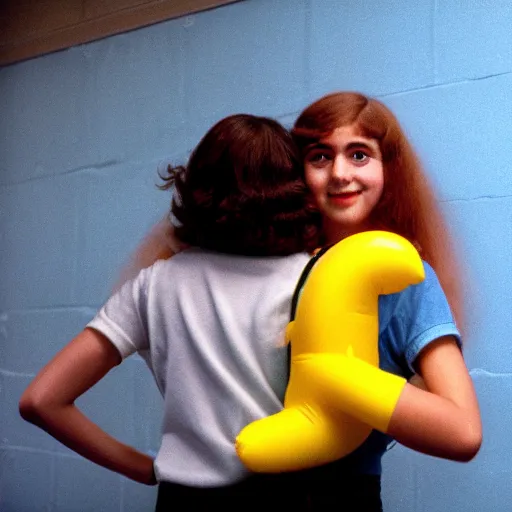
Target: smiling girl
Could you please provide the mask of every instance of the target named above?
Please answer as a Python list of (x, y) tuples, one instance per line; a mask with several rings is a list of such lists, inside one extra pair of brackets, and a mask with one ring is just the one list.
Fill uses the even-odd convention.
[(330, 240), (341, 239), (349, 235), (371, 228), (370, 215), (381, 198), (384, 185), (384, 181), (381, 151), (376, 140), (362, 137), (353, 126), (337, 127), (330, 135), (307, 147), (305, 162), (307, 183), (314, 196), (318, 206), (323, 214), (323, 225), (325, 236)]
[[(393, 439), (422, 453), (459, 461), (470, 461), (479, 450), (482, 436), (479, 408), (471, 379), (463, 358), (461, 335), (457, 324), (463, 324), (461, 279), (451, 240), (438, 204), (412, 148), (395, 117), (383, 103), (358, 93), (340, 92), (325, 96), (305, 109), (295, 123), (292, 133), (303, 153), (306, 181), (323, 216), (324, 245), (330, 246), (350, 235), (369, 230), (387, 230), (401, 235), (416, 246), (424, 262), (426, 281), (395, 294), (379, 297), (379, 348), (380, 372), (388, 372), (408, 380), (422, 378), (423, 389), (407, 383), (404, 387), (386, 432), (374, 430), (367, 442), (346, 458), (316, 470), (324, 482), (341, 482), (348, 476), (358, 482), (364, 496), (373, 496), (373, 502), (361, 510), (381, 511), (380, 493), (381, 458)], [(339, 501), (336, 485), (323, 484), (315, 497), (319, 506), (335, 506)], [(360, 384), (356, 377), (350, 385), (356, 387)], [(360, 510), (354, 501), (354, 510)]]

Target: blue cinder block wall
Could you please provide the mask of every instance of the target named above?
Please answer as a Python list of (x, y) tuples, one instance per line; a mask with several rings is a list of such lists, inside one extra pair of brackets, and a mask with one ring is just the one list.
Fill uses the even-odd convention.
[[(438, 460), (396, 446), (386, 456), (383, 494), (386, 512), (501, 512), (512, 508), (512, 409), (512, 361), (510, 311), (512, 300), (512, 92), (512, 4), (507, 0), (419, 0), (364, 1), (332, 0), (247, 0), (9, 66), (0, 69), (0, 506), (2, 512), (138, 511), (152, 509), (156, 490), (135, 484), (78, 457), (18, 416), (18, 397), (40, 367), (83, 327), (106, 298), (126, 257), (147, 230), (167, 209), (169, 195), (156, 189), (157, 169), (169, 162), (182, 162), (207, 128), (223, 116), (240, 111), (268, 115), (290, 124), (304, 105), (328, 92), (341, 89), (359, 90), (380, 98), (394, 110), (411, 138), (438, 189), (466, 262), (471, 313), (466, 355), (481, 403), (485, 438), (480, 454), (468, 465)], [(133, 356), (79, 401), (85, 411), (109, 432), (141, 449), (157, 451), (161, 400), (142, 361)]]

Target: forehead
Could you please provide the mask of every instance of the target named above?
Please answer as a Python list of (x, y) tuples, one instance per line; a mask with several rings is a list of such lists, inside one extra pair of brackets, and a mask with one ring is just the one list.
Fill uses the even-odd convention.
[(362, 135), (360, 129), (355, 125), (350, 125), (348, 126), (338, 127), (331, 133), (329, 135), (318, 140), (318, 144), (332, 147), (335, 151), (343, 151), (347, 146), (360, 145), (365, 146), (377, 152), (380, 152), (379, 142), (375, 139), (366, 137)]

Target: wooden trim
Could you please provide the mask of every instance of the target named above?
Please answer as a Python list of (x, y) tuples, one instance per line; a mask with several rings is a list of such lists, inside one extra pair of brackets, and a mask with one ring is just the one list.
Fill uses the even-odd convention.
[[(0, 65), (5, 65), (91, 41), (185, 15), (236, 2), (240, 0), (68, 0), (64, 2), (60, 0), (0, 0)], [(42, 15), (38, 17), (38, 8)]]

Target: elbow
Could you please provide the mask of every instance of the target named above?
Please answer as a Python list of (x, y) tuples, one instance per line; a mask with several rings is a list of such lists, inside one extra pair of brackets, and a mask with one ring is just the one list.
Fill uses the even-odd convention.
[(20, 416), (26, 421), (39, 426), (43, 421), (47, 408), (44, 401), (36, 396), (33, 393), (25, 392), (20, 399), (19, 404), (18, 404)]
[(456, 460), (463, 462), (470, 462), (478, 453), (480, 449), (483, 440), (481, 428), (470, 428), (465, 434), (460, 436), (457, 445), (457, 455)]
[(26, 421), (31, 423), (35, 423), (39, 414), (38, 412), (38, 408), (35, 402), (31, 397), (26, 394), (23, 394), (19, 402), (19, 412), (21, 417)]

